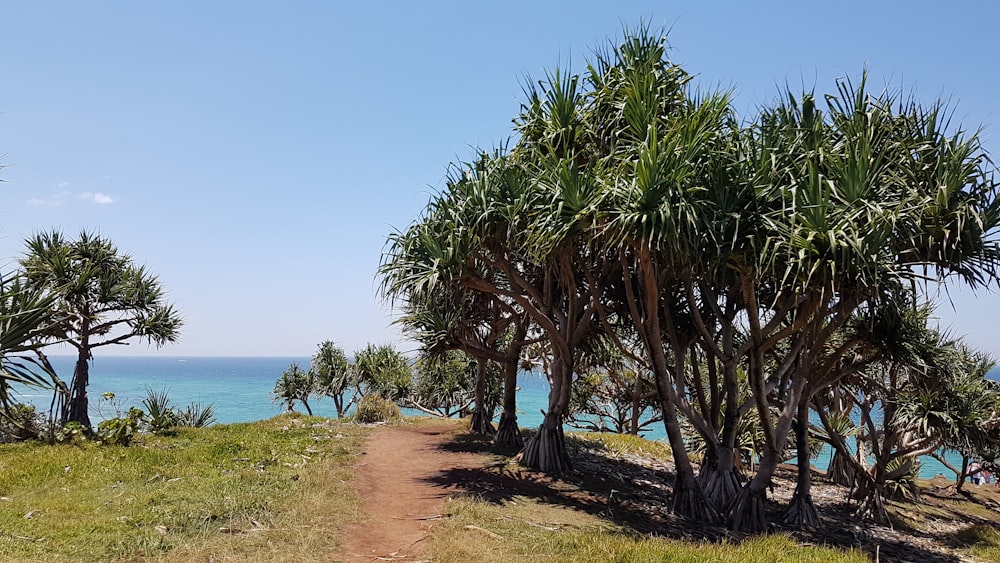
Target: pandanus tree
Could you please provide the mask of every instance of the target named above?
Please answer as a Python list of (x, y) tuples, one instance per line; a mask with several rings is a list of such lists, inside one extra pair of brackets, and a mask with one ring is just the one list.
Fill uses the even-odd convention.
[[(511, 150), (482, 156), (446, 187), (420, 221), (391, 241), (383, 269), (393, 293), (447, 282), (499, 297), (528, 316), (549, 350), (550, 401), (543, 426), (521, 454), (528, 465), (556, 473), (568, 467), (560, 434), (581, 346), (597, 331), (610, 335), (628, 319), (630, 335), (618, 339), (640, 343), (641, 357), (653, 373), (676, 469), (674, 512), (706, 521), (725, 511), (735, 530), (766, 530), (765, 496), (794, 426), (804, 441), (811, 402), (857, 370), (847, 360), (870, 352), (863, 341), (844, 339), (842, 330), (860, 307), (900, 288), (956, 276), (975, 288), (994, 281), (1000, 256), (996, 238), (1000, 212), (991, 165), (975, 134), (952, 129), (940, 104), (925, 108), (892, 92), (874, 93), (843, 80), (829, 97), (789, 94), (742, 125), (735, 117), (725, 93), (692, 94), (686, 73), (666, 59), (666, 41), (642, 28), (598, 55), (584, 77), (556, 71), (526, 91), (528, 98), (515, 121), (518, 138)], [(734, 469), (736, 437), (750, 410), (755, 410), (762, 444), (756, 474), (743, 485)], [(807, 463), (800, 461), (800, 475), (785, 521), (809, 525), (819, 521), (811, 502)], [(705, 463), (697, 477), (685, 450), (684, 426), (698, 433), (706, 445)]]
[[(963, 350), (963, 362), (956, 364), (954, 383), (949, 387), (951, 423), (945, 432), (944, 449), (956, 452), (963, 457), (959, 468), (944, 464), (956, 473), (956, 491), (962, 491), (971, 459), (981, 460), (983, 465), (989, 463), (996, 467), (1000, 448), (1000, 383), (985, 377), (996, 365), (996, 360), (984, 354)], [(942, 456), (934, 454), (939, 460), (943, 460)]]
[(51, 306), (56, 296), (45, 290), (26, 286), (19, 277), (0, 277), (0, 415), (6, 415), (12, 403), (11, 384), (29, 385), (39, 387), (50, 387), (56, 375), (46, 363), (35, 357), (35, 352), (40, 348), (42, 339), (52, 325)]
[[(518, 162), (512, 154), (484, 154), (449, 182), (446, 191), (433, 200), (422, 220), (392, 238), (381, 269), (387, 293), (416, 294), (439, 283), (453, 282), (507, 303), (536, 326), (541, 336), (551, 341), (555, 359), (548, 375), (551, 385), (549, 408), (536, 438), (525, 445), (523, 461), (530, 467), (557, 473), (569, 467), (562, 436), (562, 422), (569, 402), (573, 371), (573, 349), (590, 329), (594, 317), (593, 305), (607, 271), (593, 270), (599, 274), (586, 281), (580, 267), (581, 261), (601, 259), (581, 246), (592, 198), (596, 191), (593, 176), (578, 168), (574, 160), (555, 151), (539, 161)], [(550, 102), (538, 102), (538, 112), (575, 112), (576, 102), (565, 104), (566, 98), (576, 97), (571, 78), (559, 79), (558, 94), (552, 94)], [(564, 137), (556, 134), (554, 139), (535, 139), (541, 146), (566, 148)], [(551, 127), (572, 138), (572, 129)], [(508, 358), (510, 381), (517, 374)], [(543, 138), (553, 132), (542, 127)]]
[[(997, 406), (997, 392), (984, 376), (992, 364), (957, 341), (951, 339), (927, 325), (932, 307), (905, 302), (890, 304), (872, 318), (871, 312), (858, 318), (856, 332), (862, 333), (878, 352), (861, 372), (839, 384), (845, 391), (840, 395), (847, 404), (831, 409), (819, 405), (818, 412), (848, 481), (852, 488), (858, 516), (885, 524), (890, 523), (884, 499), (917, 494), (913, 478), (918, 466), (917, 457), (933, 454), (952, 443), (959, 449), (981, 441), (987, 432), (984, 424)], [(844, 435), (849, 432), (857, 436), (857, 449), (849, 451)]]
[(182, 322), (181, 316), (167, 300), (164, 289), (158, 279), (144, 267), (136, 264), (131, 256), (121, 252), (110, 239), (99, 234), (83, 231), (76, 240), (67, 239), (59, 230), (37, 234), (25, 241), (26, 249), (20, 263), (27, 286), (35, 290), (43, 290), (55, 296), (51, 312), (55, 321), (45, 333), (46, 343), (65, 342), (75, 349), (77, 357), (71, 382), (64, 397), (60, 397), (61, 422), (78, 422), (90, 428), (87, 391), (90, 364), (95, 349), (106, 346), (125, 345), (134, 340), (146, 341), (158, 347), (178, 339)]
[[(514, 439), (519, 442), (520, 436), (516, 424), (515, 402), (516, 368), (524, 342), (524, 328), (511, 328), (523, 319), (512, 306), (495, 295), (470, 290), (457, 283), (438, 283), (430, 292), (408, 293), (402, 313), (397, 321), (412, 338), (421, 343), (423, 356), (429, 363), (453, 350), (460, 350), (475, 359), (474, 390), (473, 402), (475, 406), (470, 427), (473, 432), (488, 435), (496, 433), (492, 421), (494, 399), (487, 392), (499, 388), (497, 378), (491, 373), (494, 366), (499, 366), (505, 373), (511, 373), (514, 378), (504, 377), (506, 404), (504, 412), (510, 412), (514, 417), (501, 420), (502, 425), (513, 425)], [(511, 429), (504, 429), (505, 436), (510, 435)], [(515, 337), (511, 338), (512, 329)]]
[(407, 357), (390, 345), (379, 345), (369, 344), (364, 348), (355, 352), (354, 357), (354, 364), (357, 388), (360, 395), (375, 394), (386, 400), (398, 403), (405, 401), (411, 393), (413, 380), (412, 366)]
[[(736, 529), (758, 531), (767, 527), (762, 508), (764, 492), (782, 455), (781, 445), (794, 419), (806, 417), (812, 396), (839, 381), (841, 361), (856, 349), (848, 342), (831, 351), (829, 345), (861, 305), (929, 274), (942, 280), (953, 274), (975, 287), (995, 280), (999, 254), (996, 238), (1000, 206), (988, 160), (975, 134), (949, 133), (941, 106), (925, 109), (890, 92), (869, 93), (863, 79), (858, 87), (841, 80), (837, 94), (826, 97), (828, 114), (821, 113), (810, 93), (762, 112), (749, 150), (758, 166), (752, 176), (763, 226), (750, 240), (759, 258), (735, 269), (741, 278), (749, 336), (749, 374), (767, 438), (760, 468), (735, 502), (730, 524)], [(789, 509), (802, 522), (816, 521), (808, 490), (809, 480), (802, 476)], [(780, 413), (772, 425), (764, 414), (776, 407)], [(766, 358), (775, 369), (765, 370)]]
[(596, 349), (597, 354), (585, 356), (578, 369), (579, 375), (573, 389), (571, 411), (568, 422), (572, 427), (597, 432), (608, 432), (637, 435), (648, 430), (651, 426), (662, 423), (656, 389), (650, 372), (645, 364), (625, 355), (612, 345), (605, 344)]
[(308, 415), (312, 416), (312, 410), (309, 404), (309, 399), (313, 395), (315, 382), (314, 373), (303, 369), (296, 363), (291, 363), (278, 379), (271, 393), (274, 402), (281, 402), (288, 413), (294, 412), (295, 402), (301, 402)]
[(353, 392), (356, 384), (353, 369), (343, 350), (332, 341), (323, 341), (311, 359), (310, 370), (313, 374), (315, 394), (321, 397), (330, 397), (334, 404), (338, 419), (351, 407), (356, 396)]
[[(664, 422), (677, 470), (672, 506), (677, 513), (703, 520), (713, 520), (740, 487), (734, 471), (736, 430), (738, 418), (737, 369), (741, 356), (732, 349), (739, 334), (732, 328), (740, 308), (732, 290), (712, 284), (729, 274), (727, 247), (753, 222), (739, 218), (749, 203), (747, 189), (729, 178), (736, 155), (729, 150), (734, 129), (726, 94), (690, 95), (687, 74), (667, 59), (665, 38), (641, 34), (629, 36), (590, 67), (594, 91), (595, 129), (610, 156), (602, 180), (608, 191), (602, 211), (607, 216), (604, 236), (620, 261), (624, 282), (609, 305), (619, 317), (630, 319), (656, 383)], [(686, 453), (683, 419), (702, 436), (710, 468), (698, 480)], [(706, 498), (702, 480), (713, 490), (712, 498)]]
[(415, 364), (414, 390), (410, 399), (411, 406), (427, 414), (447, 418), (466, 412), (474, 404), (478, 367), (477, 362), (459, 350), (451, 350), (436, 354), (430, 354), (424, 349)]

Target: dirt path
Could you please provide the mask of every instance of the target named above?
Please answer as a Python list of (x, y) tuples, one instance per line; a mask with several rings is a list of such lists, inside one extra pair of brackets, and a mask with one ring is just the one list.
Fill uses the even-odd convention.
[(485, 459), (474, 454), (450, 451), (441, 447), (463, 430), (460, 424), (452, 422), (412, 427), (383, 427), (373, 432), (356, 467), (359, 490), (365, 501), (364, 509), (371, 517), (371, 521), (347, 528), (340, 555), (341, 561), (376, 561), (380, 560), (419, 561), (427, 549), (423, 541), (434, 524), (445, 499), (455, 490), (454, 486), (441, 484), (440, 475), (456, 470), (482, 467)]

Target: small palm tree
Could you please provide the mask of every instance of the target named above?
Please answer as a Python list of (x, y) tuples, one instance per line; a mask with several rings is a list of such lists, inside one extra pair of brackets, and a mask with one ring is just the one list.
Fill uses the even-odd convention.
[(0, 278), (0, 408), (4, 414), (11, 405), (11, 393), (10, 384), (15, 383), (50, 388), (55, 377), (47, 363), (28, 354), (40, 348), (40, 339), (52, 325), (51, 306), (55, 297), (41, 289), (25, 286), (22, 279), (16, 277)]
[(412, 370), (409, 360), (390, 345), (377, 346), (370, 344), (365, 348), (355, 353), (355, 366), (359, 390), (364, 394), (374, 393), (393, 402), (401, 401), (409, 397), (412, 387)]
[(310, 417), (313, 413), (308, 402), (310, 396), (313, 392), (314, 380), (312, 373), (301, 369), (297, 363), (291, 363), (277, 381), (272, 392), (273, 400), (284, 404), (287, 412), (294, 412), (295, 401), (301, 401)]
[(318, 397), (328, 396), (333, 400), (338, 418), (342, 417), (354, 402), (356, 395), (351, 390), (355, 388), (355, 382), (354, 371), (343, 350), (331, 341), (325, 341), (320, 344), (316, 354), (312, 357), (310, 370), (314, 375), (315, 387), (314, 391)]

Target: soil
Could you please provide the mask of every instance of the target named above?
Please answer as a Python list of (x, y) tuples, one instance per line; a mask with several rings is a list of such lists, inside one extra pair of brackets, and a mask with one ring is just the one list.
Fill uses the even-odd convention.
[[(383, 427), (374, 431), (356, 468), (359, 486), (370, 521), (348, 528), (341, 551), (342, 561), (420, 561), (427, 553), (426, 537), (437, 521), (447, 516), (441, 513), (443, 501), (451, 495), (472, 494), (487, 502), (503, 503), (521, 496), (590, 513), (640, 533), (697, 541), (741, 541), (744, 537), (719, 527), (694, 523), (674, 516), (668, 509), (674, 469), (667, 459), (608, 451), (598, 443), (574, 438), (568, 440), (573, 470), (557, 479), (509, 464), (509, 452), (498, 452), (487, 439), (470, 435), (455, 420), (414, 425)], [(818, 471), (813, 482), (813, 499), (824, 525), (815, 530), (775, 526), (773, 531), (787, 533), (802, 544), (861, 549), (878, 561), (918, 561), (922, 563), (970, 561), (956, 541), (956, 533), (974, 524), (997, 526), (1000, 521), (1000, 491), (991, 487), (974, 487), (975, 495), (955, 493), (954, 484), (942, 478), (927, 483), (918, 505), (899, 504), (896, 513), (914, 512), (925, 525), (908, 527), (902, 519), (892, 528), (862, 523), (853, 517), (847, 489), (826, 481)], [(771, 521), (777, 522), (794, 489), (795, 466), (780, 467), (767, 503)], [(975, 515), (962, 507), (980, 505)], [(923, 507), (928, 516), (922, 517), (914, 507)]]
[(383, 426), (373, 432), (356, 467), (358, 489), (364, 500), (364, 508), (372, 520), (347, 528), (339, 559), (344, 561), (419, 560), (425, 550), (424, 540), (436, 520), (442, 517), (440, 510), (445, 499), (457, 490), (458, 484), (441, 483), (440, 474), (483, 466), (484, 458), (473, 453), (449, 451), (443, 447), (465, 430), (460, 424), (445, 422), (412, 426)]

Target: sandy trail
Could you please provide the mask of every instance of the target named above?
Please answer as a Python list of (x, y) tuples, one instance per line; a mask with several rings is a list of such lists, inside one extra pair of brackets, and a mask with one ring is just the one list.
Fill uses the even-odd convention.
[(424, 541), (440, 513), (443, 502), (457, 488), (433, 483), (434, 478), (448, 471), (483, 467), (483, 458), (474, 454), (446, 450), (441, 447), (462, 431), (463, 426), (454, 422), (444, 422), (437, 424), (425, 424), (415, 427), (382, 427), (373, 432), (356, 467), (358, 489), (364, 500), (364, 509), (371, 517), (370, 521), (346, 529), (339, 557), (343, 561), (376, 561), (380, 560), (419, 561), (427, 551)]

